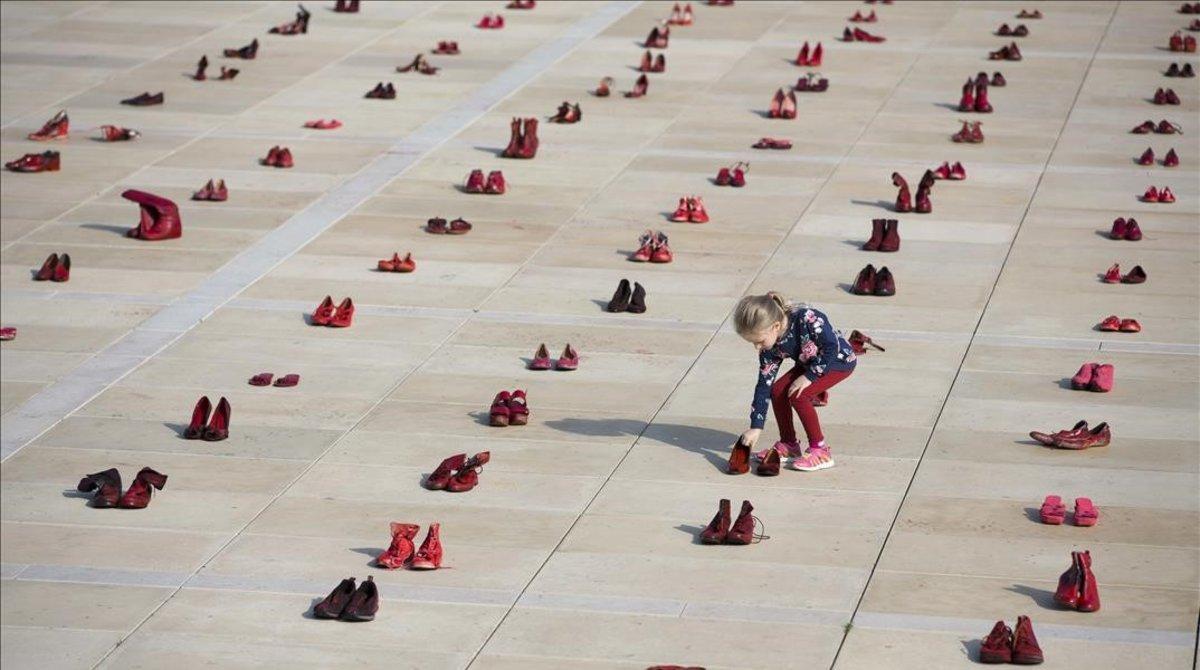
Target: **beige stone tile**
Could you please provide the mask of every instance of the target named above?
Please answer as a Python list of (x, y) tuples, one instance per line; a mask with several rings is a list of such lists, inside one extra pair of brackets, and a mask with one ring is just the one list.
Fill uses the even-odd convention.
[[(66, 669), (91, 669), (97, 661), (120, 641), (121, 634), (113, 631), (97, 630), (76, 630), (60, 628), (29, 628), (6, 624), (1, 629), (6, 642), (0, 652), (0, 662), (9, 667), (46, 667), (50, 665)], [(8, 581), (2, 588), (8, 589)]]
[[(2, 606), (6, 627), (17, 626), (32, 628), (59, 628), (96, 631), (129, 632), (166, 599), (170, 596), (172, 589), (149, 587), (10, 580), (4, 580), (0, 585), (5, 593)], [(59, 603), (57, 607), (47, 608), (45, 603)]]

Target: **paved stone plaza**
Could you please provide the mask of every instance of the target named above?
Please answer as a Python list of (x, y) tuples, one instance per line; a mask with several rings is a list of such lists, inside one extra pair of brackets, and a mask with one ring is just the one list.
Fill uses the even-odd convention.
[[(670, 2), (538, 2), (535, 11), (504, 10), (504, 2), (368, 2), (354, 15), (313, 0), (307, 35), (267, 35), (296, 11), (290, 2), (5, 2), (0, 6), (2, 158), (58, 149), (62, 170), (0, 179), (0, 323), (19, 332), (0, 346), (3, 450), (0, 540), (3, 668), (305, 668), (640, 669), (661, 662), (717, 668), (931, 669), (970, 667), (993, 622), (1031, 616), (1049, 668), (1194, 668), (1200, 600), (1200, 126), (1197, 79), (1164, 79), (1166, 65), (1200, 60), (1166, 50), (1168, 37), (1191, 21), (1171, 2), (738, 2), (732, 7), (695, 6), (695, 25), (672, 28), (665, 74), (652, 74), (647, 97), (628, 100), (646, 33), (671, 10)], [(738, 298), (772, 289), (822, 308), (841, 330), (862, 329), (887, 349), (868, 353), (820, 412), (837, 467), (770, 478), (724, 474), (729, 448), (746, 426), (758, 359), (728, 321)], [(74, 487), (81, 476), (116, 466), (128, 482), (145, 465), (170, 476), (145, 510), (92, 509)], [(441, 523), (446, 567), (432, 572), (375, 568), (393, 522)], [(770, 539), (750, 546), (703, 546), (695, 539), (723, 498), (752, 501)], [(383, 602), (372, 624), (313, 620), (309, 609), (347, 576), (377, 581)], [(828, 93), (799, 95), (797, 120), (766, 119), (771, 94), (808, 71), (791, 63), (803, 41), (824, 43)], [(139, 210), (119, 194), (135, 187), (179, 202), (184, 237), (156, 243), (126, 238)], [(944, 161), (964, 163), (968, 180), (936, 183), (932, 215), (891, 214), (893, 170), (915, 180)], [(1104, 608), (1092, 614), (1060, 609), (1051, 598), (1073, 550), (1090, 550)], [(447, 455), (489, 450), (492, 458), (471, 493), (427, 492), (420, 481)], [(1112, 446), (1077, 452), (1040, 446), (1026, 433), (1066, 429), (1080, 419), (1112, 425)], [(201, 394), (232, 402), (230, 439), (209, 443), (180, 437)], [(1092, 498), (1102, 515), (1094, 528), (1041, 525), (1037, 511), (1045, 494)], [(526, 427), (489, 428), (487, 407), (499, 389), (527, 388), (532, 417)], [(992, 115), (962, 115), (956, 108), (963, 80), (999, 69), (1009, 85), (991, 90)], [(543, 118), (536, 160), (500, 160), (511, 116)], [(312, 328), (305, 320), (323, 296), (352, 297), (359, 308), (350, 329)], [(890, 266), (899, 288), (895, 298), (854, 296), (846, 289), (865, 263)], [(904, 247), (891, 255), (859, 250), (875, 217), (898, 217)], [(1069, 378), (1088, 361), (1115, 364), (1116, 386), (1109, 394), (1070, 390)], [(676, 257), (670, 265), (628, 262), (643, 229), (665, 231)], [(621, 277), (647, 287), (646, 314), (606, 314), (604, 307)], [(1029, 25), (1021, 62), (987, 61), (1003, 22)], [(583, 356), (574, 373), (524, 369), (541, 342), (556, 356), (569, 341)], [(467, 195), (458, 187), (473, 168), (505, 172), (505, 196)], [(703, 226), (668, 221), (679, 197), (702, 195), (713, 221)], [(70, 139), (43, 143), (25, 139), (61, 108), (70, 114)], [(69, 283), (31, 281), (50, 252), (73, 257)], [(1113, 262), (1147, 269), (1147, 283), (1107, 285), (1098, 278)], [(242, 71), (233, 82), (189, 78), (203, 56)], [(468, 236), (429, 235), (422, 228), (435, 215), (472, 221)], [(716, 170), (741, 160), (751, 164), (745, 189), (714, 186)], [(1135, 243), (1107, 239), (1113, 218), (1136, 216), (1146, 237)], [(297, 388), (251, 387), (246, 380), (261, 371), (301, 374)], [(208, 179), (225, 179), (231, 195), (223, 204), (188, 200)], [(1141, 321), (1141, 334), (1099, 333), (1095, 324), (1110, 314)], [(1180, 152), (1180, 168), (1136, 165), (1145, 147)], [(1184, 126), (1185, 135), (1128, 134), (1137, 123), (1165, 118)], [(376, 260), (413, 252), (415, 274), (376, 273)], [(952, 144), (962, 118), (983, 121), (984, 144)], [(257, 163), (276, 144), (291, 148), (296, 167), (280, 171)], [(581, 124), (545, 123), (562, 100), (581, 103)], [(394, 72), (421, 51), (440, 71), (435, 77)], [(94, 141), (102, 123), (140, 130), (132, 142)], [(887, 37), (881, 45), (838, 41), (847, 24)], [(1176, 204), (1140, 203), (1146, 186), (1171, 186)], [(262, 45), (255, 61), (220, 57), (256, 37)], [(162, 107), (121, 106), (119, 100), (164, 90)], [(761, 136), (791, 138), (792, 151), (751, 150)], [(396, 84), (395, 101), (362, 98), (379, 81)], [(1183, 105), (1152, 106), (1155, 88), (1171, 86)], [(502, 31), (472, 27), (488, 11), (505, 15)], [(440, 40), (457, 40), (461, 56), (429, 55)], [(616, 79), (612, 98), (588, 95), (605, 75)], [(305, 130), (306, 120), (341, 119), (339, 130)], [(846, 24), (849, 15), (872, 8), (879, 23)], [(1022, 6), (1045, 12), (1043, 20), (1016, 20)], [(771, 419), (760, 447), (778, 437)]]

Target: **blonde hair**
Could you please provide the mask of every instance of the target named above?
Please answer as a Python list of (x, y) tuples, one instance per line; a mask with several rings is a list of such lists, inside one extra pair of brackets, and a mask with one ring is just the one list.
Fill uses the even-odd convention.
[(776, 292), (769, 292), (763, 295), (744, 296), (738, 303), (734, 312), (734, 324), (736, 332), (743, 336), (761, 333), (776, 322), (785, 322), (792, 306), (785, 297)]

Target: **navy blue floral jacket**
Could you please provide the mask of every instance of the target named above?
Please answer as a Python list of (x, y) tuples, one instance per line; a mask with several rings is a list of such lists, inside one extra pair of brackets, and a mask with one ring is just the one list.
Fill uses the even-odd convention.
[(752, 405), (751, 418), (751, 428), (762, 428), (765, 423), (772, 387), (784, 358), (793, 358), (796, 362), (796, 370), (801, 372), (811, 381), (815, 381), (829, 371), (851, 371), (856, 365), (856, 357), (851, 346), (832, 326), (823, 312), (806, 306), (801, 306), (791, 311), (787, 330), (780, 337), (773, 348), (761, 352), (759, 374)]

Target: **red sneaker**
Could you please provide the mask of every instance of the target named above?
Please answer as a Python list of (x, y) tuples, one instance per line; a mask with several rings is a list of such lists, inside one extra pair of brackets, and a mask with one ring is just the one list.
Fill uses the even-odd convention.
[(555, 364), (555, 369), (561, 371), (573, 371), (577, 369), (579, 365), (579, 354), (569, 343), (565, 345), (564, 350)]
[(710, 218), (705, 208), (701, 198), (697, 195), (687, 201), (688, 209), (688, 221), (691, 223), (701, 224), (709, 222)]
[(435, 522), (430, 525), (426, 539), (411, 560), (410, 568), (416, 570), (431, 570), (440, 568), (443, 560), (443, 550), (440, 540), (440, 524)]
[(649, 262), (653, 253), (653, 248), (654, 236), (652, 231), (646, 230), (639, 239), (639, 248), (630, 256), (630, 260), (636, 262)]
[(681, 197), (677, 208), (671, 216), (670, 220), (676, 222), (687, 222), (689, 219), (689, 203), (687, 198)]
[(660, 231), (655, 234), (653, 244), (653, 251), (650, 260), (653, 263), (669, 263), (673, 261), (673, 254), (668, 243), (668, 237)]

